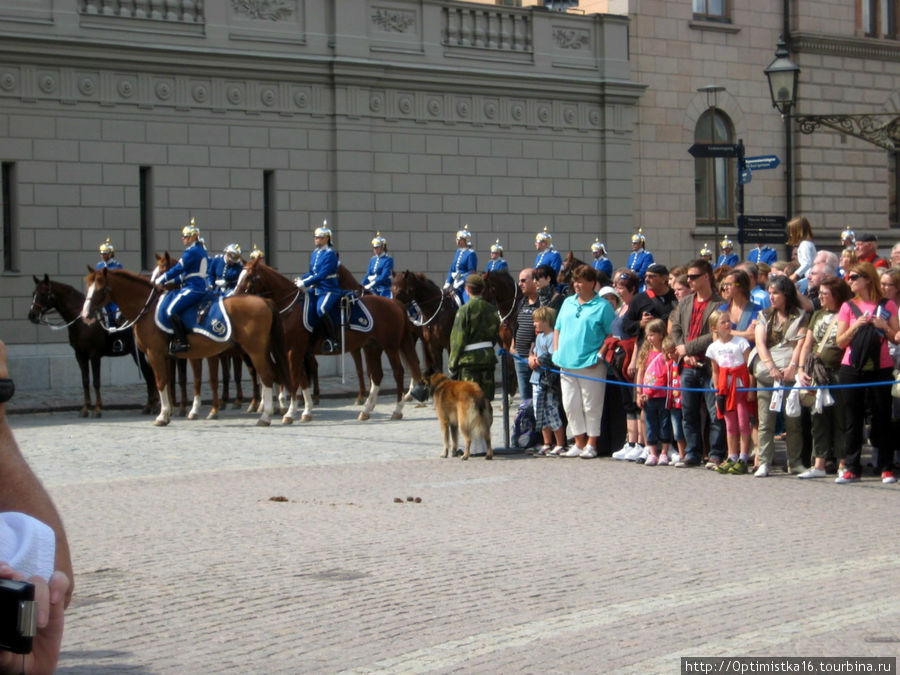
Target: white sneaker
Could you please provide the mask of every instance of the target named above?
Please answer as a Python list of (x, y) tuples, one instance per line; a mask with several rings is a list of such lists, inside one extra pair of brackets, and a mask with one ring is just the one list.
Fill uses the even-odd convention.
[(633, 447), (629, 448), (629, 451), (624, 458), (628, 461), (635, 461), (641, 457), (645, 449), (640, 443), (636, 443)]
[(666, 452), (661, 452), (659, 456), (657, 464), (660, 466), (667, 466), (669, 463), (669, 456)]
[(650, 457), (650, 453), (649, 449), (644, 446), (639, 446), (642, 448), (642, 452), (636, 461), (640, 462), (644, 462)]
[(597, 452), (595, 448), (591, 445), (586, 445), (579, 455), (580, 458), (588, 459), (597, 457)]
[(799, 474), (797, 475), (808, 473), (810, 469), (802, 465), (798, 465), (796, 466), (791, 466), (789, 470), (789, 474)]
[(798, 475), (798, 478), (802, 479), (819, 478), (824, 477), (827, 475), (825, 470), (815, 468), (811, 468), (806, 471)]
[(669, 463), (673, 465), (680, 459), (680, 456), (677, 450), (670, 450), (669, 455)]
[(618, 460), (626, 460), (629, 452), (632, 448), (626, 443), (621, 449), (617, 451), (612, 454), (612, 458)]
[(769, 474), (769, 466), (766, 462), (762, 464), (761, 463), (753, 475), (756, 477), (767, 477)]
[(565, 452), (559, 454), (560, 457), (580, 457), (582, 450), (577, 447), (573, 445)]

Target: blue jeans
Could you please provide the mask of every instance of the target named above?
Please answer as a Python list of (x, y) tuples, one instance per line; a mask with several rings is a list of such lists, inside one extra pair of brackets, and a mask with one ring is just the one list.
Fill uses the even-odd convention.
[[(725, 439), (724, 420), (717, 419), (715, 404), (715, 393), (711, 386), (711, 374), (708, 366), (704, 368), (684, 368), (680, 384), (686, 389), (682, 394), (682, 418), (686, 444), (686, 457), (698, 463), (702, 458), (703, 451), (702, 418), (701, 414), (702, 406), (705, 404), (710, 422), (710, 459), (721, 461), (725, 456)], [(687, 390), (699, 388), (707, 389), (703, 392)]]
[(517, 384), (522, 400), (531, 399), (533, 394), (532, 390), (532, 386), (529, 380), (533, 371), (530, 368), (527, 362), (527, 356), (523, 362), (517, 356), (514, 360), (514, 364), (517, 380)]

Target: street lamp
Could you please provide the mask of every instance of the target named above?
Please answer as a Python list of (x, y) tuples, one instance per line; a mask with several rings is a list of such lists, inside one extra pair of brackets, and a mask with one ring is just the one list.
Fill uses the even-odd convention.
[(792, 148), (791, 119), (790, 112), (796, 100), (797, 89), (800, 69), (790, 58), (786, 43), (782, 34), (778, 41), (774, 60), (764, 71), (768, 79), (773, 107), (779, 110), (784, 121), (785, 137), (785, 159), (786, 221), (792, 220), (793, 187), (792, 182)]
[[(712, 145), (716, 143), (715, 125), (716, 121), (716, 115), (717, 93), (725, 91), (725, 87), (720, 85), (708, 85), (697, 89), (698, 93), (706, 93), (708, 107), (710, 111), (710, 136), (709, 141)], [(719, 242), (718, 211), (718, 198), (717, 169), (718, 157), (712, 157), (712, 174), (713, 212), (714, 240)]]

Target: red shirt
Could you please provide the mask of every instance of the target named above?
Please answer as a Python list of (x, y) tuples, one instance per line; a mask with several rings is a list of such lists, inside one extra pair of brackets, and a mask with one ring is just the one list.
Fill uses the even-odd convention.
[(695, 295), (693, 303), (692, 313), (689, 323), (689, 327), (687, 341), (691, 341), (697, 339), (703, 332), (703, 316), (709, 300), (701, 301)]
[(870, 257), (865, 257), (861, 256), (857, 259), (862, 262), (867, 262), (871, 263), (874, 267), (879, 268), (883, 268), (888, 269), (889, 265), (887, 261), (878, 257), (877, 254), (874, 254)]

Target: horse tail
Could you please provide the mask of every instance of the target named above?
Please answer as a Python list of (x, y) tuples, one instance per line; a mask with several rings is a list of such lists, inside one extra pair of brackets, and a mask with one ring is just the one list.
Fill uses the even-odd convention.
[(266, 299), (265, 301), (272, 314), (272, 323), (270, 328), (269, 345), (269, 355), (274, 365), (275, 377), (275, 381), (283, 387), (290, 387), (290, 376), (287, 363), (285, 343), (281, 315), (273, 301)]

